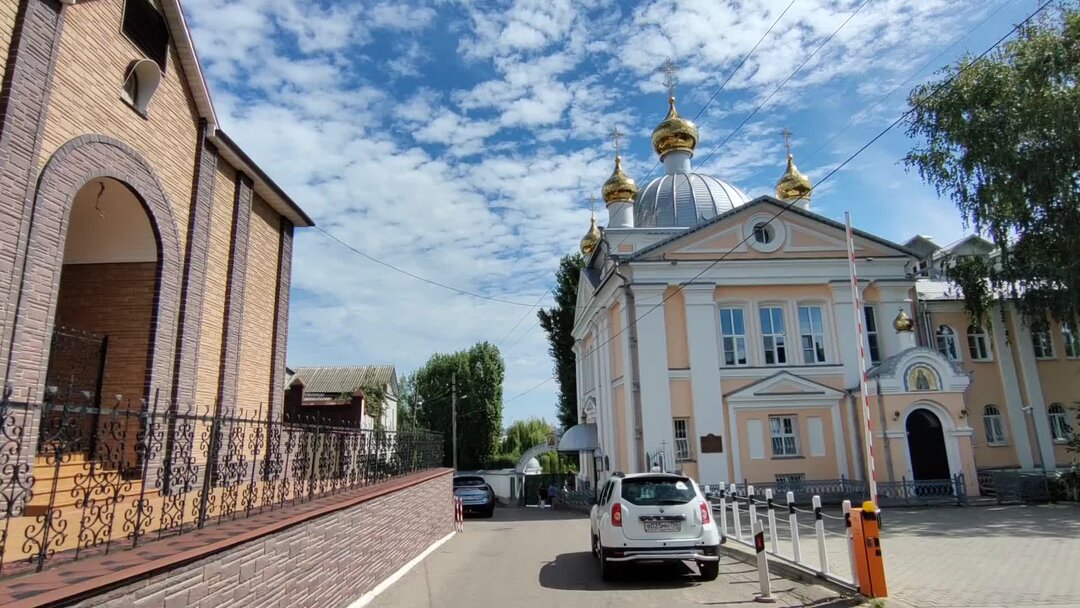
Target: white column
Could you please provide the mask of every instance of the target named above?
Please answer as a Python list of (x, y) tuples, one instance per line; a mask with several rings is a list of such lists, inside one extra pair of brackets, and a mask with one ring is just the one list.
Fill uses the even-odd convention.
[(608, 228), (634, 228), (634, 214), (632, 202), (627, 201), (625, 202), (614, 202), (607, 205), (609, 215)]
[[(892, 323), (901, 308), (905, 311), (910, 318), (914, 319), (917, 325), (921, 323), (912, 307), (910, 284), (900, 285), (883, 285), (879, 283), (880, 303), (876, 308), (878, 325), (879, 343), (881, 350), (881, 359), (897, 354), (909, 347), (901, 340), (892, 327)], [(916, 326), (916, 332), (922, 329)]]
[(1009, 314), (1011, 322), (1016, 331), (1012, 334), (1016, 336), (1019, 355), (1019, 371), (1023, 377), (1026, 390), (1024, 395), (1025, 405), (1032, 407), (1032, 414), (1035, 431), (1037, 437), (1043, 465), (1048, 471), (1056, 468), (1056, 461), (1047, 412), (1047, 406), (1041, 386), (1030, 330), (1023, 322), (1019, 313), (1015, 307), (1009, 306)]
[[(726, 480), (728, 468), (727, 459), (732, 445), (726, 431), (719, 366), (719, 333), (717, 325), (717, 312), (713, 294), (716, 285), (687, 285), (683, 291), (686, 308), (687, 334), (691, 371), (691, 393), (693, 405), (695, 435), (692, 439), (698, 461), (699, 483), (718, 483)], [(725, 437), (723, 453), (702, 453), (699, 438), (709, 434)]]
[(623, 417), (619, 422), (624, 439), (624, 451), (619, 454), (617, 461), (613, 460), (611, 466), (613, 471), (618, 470), (628, 473), (636, 471), (636, 455), (634, 386), (637, 380), (634, 374), (634, 363), (631, 358), (630, 339), (631, 331), (629, 327), (634, 320), (631, 316), (627, 297), (622, 293), (619, 297), (620, 311), (620, 325), (623, 331), (617, 338), (617, 348), (621, 349), (623, 365)]
[[(1023, 469), (1033, 468), (1034, 462), (1025, 414), (1022, 409), (1023, 401), (1017, 376), (1017, 368), (1008, 339), (1008, 334), (1003, 321), (1001, 307), (996, 307), (990, 314), (990, 329), (994, 355), (1004, 389), (1006, 402), (1005, 407), (1011, 429), (1011, 440), (1016, 451), (1019, 466)], [(986, 404), (969, 404), (969, 409), (980, 407)]]
[(614, 433), (614, 427), (609, 421), (613, 420), (613, 411), (611, 395), (610, 360), (610, 346), (607, 342), (611, 335), (609, 317), (606, 311), (600, 311), (601, 316), (599, 324), (597, 348), (597, 372), (598, 384), (597, 421), (606, 421), (602, 428), (598, 423), (598, 440), (602, 453), (611, 460), (615, 450)]
[(640, 387), (642, 406), (642, 426), (644, 450), (650, 454), (664, 448), (671, 452), (675, 446), (670, 401), (670, 390), (666, 333), (663, 305), (664, 285), (651, 286), (634, 286), (636, 309), (637, 350), (639, 358)]
[[(860, 381), (858, 358), (858, 351), (856, 343), (857, 329), (855, 323), (851, 293), (850, 282), (831, 282), (833, 297), (833, 316), (836, 322), (838, 343), (836, 351), (840, 356), (840, 362), (843, 367), (844, 387), (857, 387)], [(860, 282), (860, 297), (864, 285)]]

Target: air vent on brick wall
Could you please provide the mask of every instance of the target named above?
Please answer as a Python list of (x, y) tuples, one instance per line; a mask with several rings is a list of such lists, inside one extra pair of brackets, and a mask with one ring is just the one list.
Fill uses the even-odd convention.
[(165, 71), (168, 56), (169, 32), (164, 16), (151, 4), (150, 0), (126, 0), (123, 21), (123, 31), (147, 57), (157, 63), (163, 73)]

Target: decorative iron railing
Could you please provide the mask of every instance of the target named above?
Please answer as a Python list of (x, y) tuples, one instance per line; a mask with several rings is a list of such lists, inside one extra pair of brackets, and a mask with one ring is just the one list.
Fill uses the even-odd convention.
[[(784, 497), (788, 491), (793, 492), (795, 504), (810, 504), (813, 496), (818, 496), (823, 504), (839, 504), (845, 499), (855, 500), (868, 495), (868, 485), (862, 480), (841, 478), (825, 480), (803, 480), (783, 482), (750, 483), (746, 482), (734, 484), (737, 495), (747, 497), (749, 488), (753, 488), (755, 497), (763, 498), (766, 490), (772, 490), (774, 496)], [(950, 479), (934, 480), (921, 480), (879, 481), (877, 485), (879, 506), (915, 506), (935, 504), (967, 504), (964, 474), (959, 474)], [(722, 488), (730, 491), (730, 485), (718, 486), (707, 486), (710, 494), (718, 494)]]
[(419, 430), (387, 432), (343, 425), (325, 425), (316, 420), (285, 422), (260, 414), (213, 415), (208, 408), (171, 408), (163, 404), (134, 404), (130, 407), (97, 408), (65, 403), (32, 404), (0, 402), (0, 575), (42, 569), (48, 564), (137, 546), (144, 542), (182, 534), (217, 523), (267, 512), (441, 465), (443, 458), (443, 438), (438, 434)]
[(940, 504), (947, 504), (964, 505), (967, 501), (964, 475), (960, 473), (950, 479), (932, 480), (907, 480), (878, 482), (877, 486), (878, 494), (878, 504), (882, 506), (920, 506)]

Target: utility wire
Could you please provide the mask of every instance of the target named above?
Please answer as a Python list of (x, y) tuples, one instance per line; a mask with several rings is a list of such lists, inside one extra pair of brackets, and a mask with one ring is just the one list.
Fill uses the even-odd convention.
[(798, 67), (783, 81), (729, 134), (697, 165), (700, 170), (714, 155), (721, 148), (729, 141), (796, 75), (872, 0), (864, 0), (840, 25), (837, 29), (800, 63)]
[(523, 392), (516, 395), (508, 399), (503, 402), (504, 405), (517, 399), (523, 397), (528, 394), (546, 384), (554, 379), (551, 375), (544, 380)]
[[(917, 110), (913, 107), (903, 113), (821, 179), (805, 194), (789, 202), (762, 224), (766, 226), (793, 207), (799, 201), (808, 199), (814, 190), (833, 176), (899, 124)], [(630, 321), (627, 325), (582, 356), (587, 357), (606, 345), (635, 325), (639, 320), (662, 306), (670, 299), (683, 290), (686, 285), (694, 283), (701, 277), (745, 243), (754, 234), (749, 234), (692, 278), (677, 285), (673, 291), (643, 313)], [(960, 68), (951, 76), (937, 85), (927, 97), (933, 97), (985, 57), (1056, 0), (1047, 0), (1032, 13), (1005, 34), (973, 60)]]
[(498, 350), (502, 345), (518, 327), (532, 312), (549, 293), (553, 290), (550, 287), (548, 290), (542, 293), (536, 301), (514, 325), (500, 341), (496, 346)]
[(339, 238), (320, 226), (313, 227), (329, 238), (357, 254), (373, 262), (410, 277), (435, 286), (461, 294), (484, 300), (507, 304), (532, 308), (536, 305), (488, 296), (470, 291), (443, 283), (418, 275), (368, 254), (360, 250)]

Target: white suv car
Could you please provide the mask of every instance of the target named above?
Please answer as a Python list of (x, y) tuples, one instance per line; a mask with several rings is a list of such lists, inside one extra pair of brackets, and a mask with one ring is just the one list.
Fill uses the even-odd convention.
[(624, 475), (617, 473), (603, 487), (591, 514), (591, 544), (593, 552), (600, 560), (601, 575), (604, 580), (611, 580), (617, 576), (620, 564), (629, 562), (696, 561), (702, 580), (713, 580), (718, 576), (719, 546), (723, 541), (711, 512), (711, 506), (694, 481), (687, 477), (675, 474), (653, 473)]

